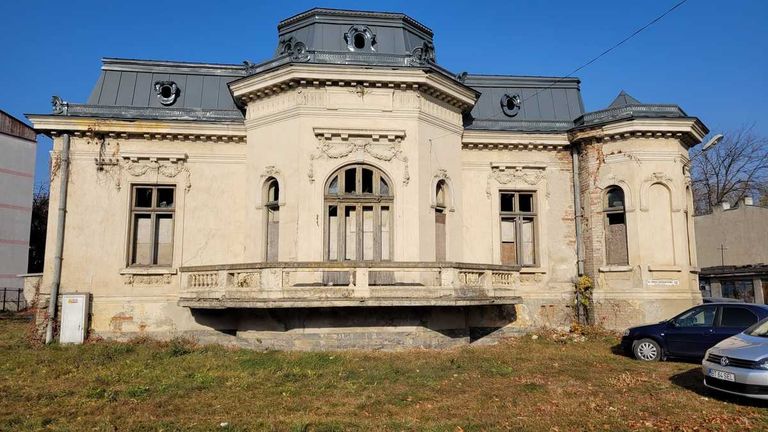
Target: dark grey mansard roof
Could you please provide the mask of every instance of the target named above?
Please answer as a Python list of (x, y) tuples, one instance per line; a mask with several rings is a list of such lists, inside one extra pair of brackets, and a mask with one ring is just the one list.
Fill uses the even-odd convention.
[[(579, 87), (579, 79), (573, 78), (479, 75), (466, 75), (464, 83), (482, 93), (471, 112), (465, 116), (465, 128), (471, 130), (487, 130), (540, 131), (544, 132), (565, 131), (573, 127), (573, 120), (583, 114), (584, 109)], [(511, 97), (518, 97), (519, 108), (505, 111), (502, 107), (504, 100)]]
[[(68, 104), (68, 115), (103, 117), (111, 118), (189, 120), (241, 121), (244, 116), (235, 104), (227, 85), (229, 82), (246, 75), (243, 65), (230, 65), (199, 63), (136, 60), (104, 58), (101, 73), (86, 104)], [(177, 99), (171, 104), (166, 106), (161, 103), (155, 88), (155, 82), (171, 81), (176, 83), (179, 89)]]
[[(68, 104), (66, 110), (57, 110), (57, 114), (106, 118), (216, 121), (243, 122), (243, 113), (232, 98), (228, 85), (232, 81), (287, 65), (304, 63), (357, 65), (364, 67), (393, 68), (416, 68), (444, 75), (477, 91), (480, 96), (471, 112), (465, 114), (465, 129), (531, 132), (560, 132), (635, 117), (686, 117), (685, 113), (676, 105), (644, 105), (623, 91), (607, 109), (585, 114), (577, 78), (461, 74), (457, 76), (438, 65), (436, 61), (432, 30), (404, 14), (315, 8), (279, 22), (277, 47), (273, 57), (259, 64), (215, 64), (104, 58), (100, 76), (86, 104)], [(178, 91), (172, 103), (163, 104), (156, 88), (156, 83), (174, 82)], [(355, 34), (363, 34), (366, 42), (363, 48), (354, 46)]]

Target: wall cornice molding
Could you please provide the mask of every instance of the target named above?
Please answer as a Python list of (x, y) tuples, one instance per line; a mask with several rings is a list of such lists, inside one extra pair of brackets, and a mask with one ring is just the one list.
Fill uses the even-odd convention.
[(428, 74), (420, 69), (363, 68), (340, 65), (317, 65), (305, 64), (299, 65), (291, 64), (266, 73), (255, 75), (230, 83), (230, 88), (237, 101), (244, 106), (254, 101), (300, 87), (345, 87), (358, 88), (362, 91), (367, 88), (392, 88), (418, 91), (445, 102), (461, 112), (473, 107), (477, 97), (473, 91), (439, 74)]
[(246, 132), (244, 123), (220, 123), (195, 121), (121, 120), (81, 117), (73, 117), (49, 115), (30, 115), (29, 118), (39, 132), (55, 136), (65, 133), (70, 133), (76, 137), (83, 137), (92, 138), (99, 135), (111, 138), (156, 140), (161, 141), (196, 141), (244, 143), (246, 139)]
[(706, 134), (706, 129), (698, 119), (688, 117), (684, 118), (636, 119), (618, 121), (603, 125), (572, 130), (568, 135), (571, 142), (582, 144), (589, 144), (601, 142), (619, 141), (629, 139), (677, 139), (689, 147), (700, 143)]

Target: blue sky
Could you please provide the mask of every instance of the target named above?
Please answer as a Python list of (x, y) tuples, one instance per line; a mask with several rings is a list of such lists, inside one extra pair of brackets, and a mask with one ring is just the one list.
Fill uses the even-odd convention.
[[(0, 69), (0, 108), (19, 118), (25, 113), (49, 113), (51, 94), (73, 102), (85, 102), (98, 76), (101, 57), (117, 57), (226, 63), (257, 62), (272, 55), (277, 42), (276, 29), (277, 21), (315, 6), (405, 12), (434, 30), (438, 63), (454, 72), (564, 76), (675, 4), (679, 0), (633, 1), (526, 1), (504, 0), (444, 1), (301, 1), (128, 1), (27, 1), (0, 2), (0, 37), (4, 51)], [(622, 88), (642, 102), (677, 103), (689, 114), (700, 117), (715, 133), (753, 123), (760, 134), (768, 136), (768, 0), (691, 0), (630, 41), (577, 74), (582, 80), (582, 92), (587, 111), (605, 108)], [(36, 181), (46, 181), (50, 140), (40, 137)]]

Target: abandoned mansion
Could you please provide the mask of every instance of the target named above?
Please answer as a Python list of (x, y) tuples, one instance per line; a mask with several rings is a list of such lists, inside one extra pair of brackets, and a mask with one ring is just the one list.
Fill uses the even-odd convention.
[(102, 337), (127, 338), (143, 334), (159, 338), (179, 336), (256, 348), (305, 349), (440, 347), (486, 340), (540, 326), (566, 326), (575, 318), (575, 284), (583, 274), (592, 280), (595, 322), (611, 327), (660, 320), (701, 301), (693, 231), (688, 151), (709, 132), (700, 120), (672, 104), (642, 103), (622, 91), (605, 109), (585, 113), (578, 78), (453, 73), (438, 65), (432, 30), (400, 13), (313, 9), (279, 22), (275, 55), (261, 63), (215, 64), (106, 58), (86, 104), (54, 99), (53, 113), (28, 115), (36, 130), (53, 138), (47, 250), (39, 297), (41, 325), (49, 318), (60, 321), (63, 336), (68, 305), (78, 292), (87, 304), (83, 331)]

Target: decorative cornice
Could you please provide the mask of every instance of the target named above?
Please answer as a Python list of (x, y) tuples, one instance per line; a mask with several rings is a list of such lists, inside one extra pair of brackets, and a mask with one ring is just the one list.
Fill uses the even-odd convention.
[(429, 74), (418, 68), (396, 70), (377, 67), (365, 68), (343, 65), (290, 64), (274, 70), (234, 81), (229, 84), (234, 97), (241, 105), (299, 87), (359, 87), (388, 88), (419, 91), (465, 111), (473, 106), (477, 98), (477, 93), (472, 89), (450, 78), (438, 73)]
[(575, 129), (569, 133), (569, 139), (574, 143), (586, 144), (639, 138), (648, 139), (671, 138), (677, 139), (687, 146), (692, 146), (700, 142), (709, 130), (696, 118), (685, 117), (683, 118), (658, 118), (628, 119), (581, 129)]
[(64, 133), (70, 133), (76, 137), (87, 137), (104, 136), (112, 138), (133, 139), (141, 139), (157, 141), (192, 141), (245, 143), (246, 139), (245, 127), (243, 123), (222, 123), (191, 121), (135, 120), (134, 121), (111, 119), (46, 115), (29, 115), (28, 117), (38, 131), (52, 136), (56, 136)]
[(554, 151), (563, 149), (570, 145), (567, 134), (563, 133), (557, 134), (542, 134), (514, 132), (490, 131), (479, 131), (465, 130), (462, 137), (462, 145), (464, 149), (472, 150), (545, 150)]

